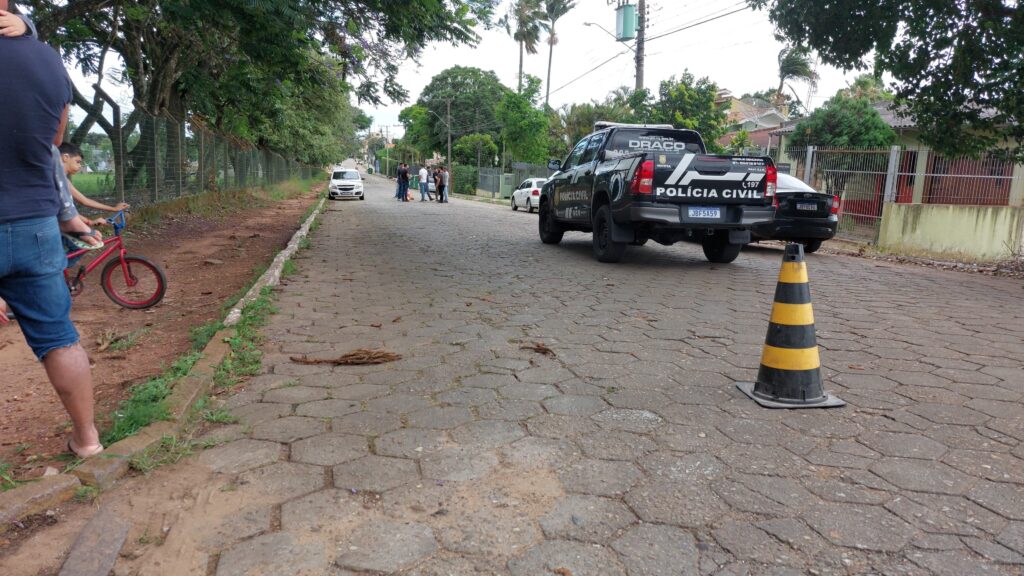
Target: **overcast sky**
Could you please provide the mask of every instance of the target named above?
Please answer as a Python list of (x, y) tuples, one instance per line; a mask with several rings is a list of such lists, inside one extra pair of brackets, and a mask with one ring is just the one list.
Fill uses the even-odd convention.
[[(648, 0), (650, 38), (718, 16), (715, 20), (650, 41), (646, 47), (645, 86), (654, 91), (660, 82), (687, 69), (698, 77), (706, 76), (736, 96), (777, 86), (777, 55), (783, 45), (774, 39), (774, 29), (765, 12), (745, 9), (746, 2), (735, 0)], [(576, 8), (556, 23), (559, 42), (555, 48), (552, 82), (551, 105), (556, 108), (570, 103), (604, 99), (609, 92), (622, 85), (633, 87), (635, 67), (632, 52), (599, 27), (584, 25), (589, 21), (615, 33), (615, 2), (607, 0), (577, 0)], [(402, 135), (397, 115), (403, 108), (414, 102), (433, 76), (454, 65), (469, 66), (494, 71), (505, 85), (514, 88), (517, 82), (518, 46), (502, 29), (480, 31), (483, 40), (475, 48), (436, 45), (427, 49), (417, 63), (410, 61), (401, 67), (400, 81), (408, 90), (408, 102), (375, 107), (360, 106), (374, 118), (374, 130), (390, 125), (389, 134)], [(850, 82), (858, 73), (849, 73), (824, 65), (818, 65), (820, 80), (816, 93), (809, 101), (812, 110)], [(549, 46), (543, 40), (537, 55), (526, 55), (524, 72), (546, 79)], [(86, 95), (96, 78), (83, 78), (79, 71), (71, 70), (72, 79)], [(130, 105), (130, 90), (109, 88), (124, 105)], [(808, 87), (797, 84), (796, 88), (802, 100), (807, 101)], [(610, 62), (585, 75), (589, 70), (614, 57)], [(502, 14), (508, 4), (506, 0), (500, 8)]]
[[(783, 45), (774, 39), (774, 28), (765, 12), (743, 9), (747, 2), (734, 0), (649, 0), (649, 38), (735, 10), (741, 11), (649, 42), (646, 47), (645, 86), (650, 90), (656, 90), (660, 82), (687, 69), (697, 77), (705, 76), (736, 95), (777, 86), (777, 56)], [(550, 105), (556, 108), (570, 103), (604, 99), (609, 92), (620, 86), (634, 87), (635, 64), (632, 51), (596, 26), (585, 26), (586, 21), (597, 24), (615, 33), (615, 1), (610, 7), (607, 0), (577, 0), (576, 8), (556, 23), (559, 43), (555, 46)], [(390, 125), (391, 134), (400, 133), (398, 113), (415, 100), (433, 76), (454, 65), (470, 66), (493, 71), (505, 85), (514, 88), (517, 84), (518, 46), (503, 30), (481, 31), (482, 40), (476, 48), (439, 45), (426, 49), (418, 65), (411, 62), (401, 68), (401, 81), (408, 91), (408, 103), (364, 109), (374, 118), (374, 127)], [(814, 109), (854, 79), (856, 71), (846, 74), (831, 66), (819, 65), (820, 83), (809, 105)], [(525, 56), (524, 71), (544, 80), (547, 72), (548, 46), (544, 41), (536, 55)], [(799, 84), (794, 86), (802, 100), (807, 101), (808, 87)], [(622, 55), (572, 83), (578, 77), (617, 54)]]

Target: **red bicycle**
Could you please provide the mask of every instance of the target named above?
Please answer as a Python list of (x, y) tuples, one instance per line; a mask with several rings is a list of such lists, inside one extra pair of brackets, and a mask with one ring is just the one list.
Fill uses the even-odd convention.
[[(79, 266), (72, 277), (70, 264), (64, 271), (65, 279), (72, 296), (76, 296), (84, 290), (84, 278), (112, 255), (114, 259), (107, 262), (100, 272), (100, 282), (105, 293), (116, 304), (129, 309), (144, 309), (152, 307), (161, 301), (165, 294), (167, 281), (162, 269), (146, 257), (128, 254), (122, 234), (126, 226), (124, 211), (120, 211), (113, 217), (106, 220), (114, 227), (114, 235), (105, 241), (98, 256), (86, 265)], [(81, 249), (67, 253), (69, 262), (93, 251), (88, 249)]]

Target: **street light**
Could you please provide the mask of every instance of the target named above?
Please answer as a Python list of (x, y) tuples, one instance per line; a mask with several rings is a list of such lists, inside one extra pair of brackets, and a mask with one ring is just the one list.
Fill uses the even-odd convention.
[[(590, 27), (595, 27), (601, 30), (610, 36), (617, 41), (620, 41), (615, 35), (603, 27), (598, 24), (591, 22), (584, 22), (583, 25)], [(636, 54), (636, 51), (632, 46), (626, 45), (627, 48)]]

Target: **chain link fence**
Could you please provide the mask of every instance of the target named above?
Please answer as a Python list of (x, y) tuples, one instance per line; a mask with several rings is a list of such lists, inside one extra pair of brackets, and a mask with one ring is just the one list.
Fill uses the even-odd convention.
[(80, 130), (67, 139), (83, 149), (83, 170), (72, 178), (73, 185), (81, 192), (92, 199), (112, 205), (122, 201), (140, 207), (214, 190), (229, 190), (271, 185), (295, 178), (312, 178), (317, 169), (285, 158), (273, 152), (257, 149), (238, 140), (225, 137), (207, 129), (198, 121), (177, 121), (169, 118), (155, 117), (137, 111), (124, 116), (123, 121), (105, 125), (102, 130), (94, 125), (88, 132)]

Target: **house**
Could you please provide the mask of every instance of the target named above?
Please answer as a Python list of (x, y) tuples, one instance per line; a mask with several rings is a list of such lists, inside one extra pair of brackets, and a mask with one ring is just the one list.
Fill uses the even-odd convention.
[(1024, 166), (995, 153), (976, 157), (946, 157), (931, 150), (920, 139), (920, 130), (904, 110), (887, 102), (879, 102), (873, 107), (898, 136), (893, 147), (870, 149), (812, 147), (795, 149), (789, 143), (799, 121), (791, 120), (769, 133), (778, 147), (777, 160), (792, 164), (791, 172), (819, 189), (841, 195), (843, 214), (840, 231), (856, 230), (861, 238), (878, 242), (885, 250), (925, 252), (987, 260), (1003, 258), (1024, 252)]
[(723, 147), (728, 146), (735, 135), (740, 131), (746, 131), (750, 138), (752, 147), (768, 150), (771, 146), (771, 135), (773, 131), (784, 124), (789, 116), (764, 99), (750, 97), (744, 98), (736, 98), (727, 90), (722, 89), (717, 93), (716, 104), (720, 105), (728, 103), (727, 116), (731, 130), (716, 141)]
[[(989, 155), (978, 158), (961, 157), (947, 158), (931, 151), (920, 139), (920, 133), (914, 121), (902, 107), (895, 106), (890, 102), (878, 102), (873, 107), (898, 136), (894, 145), (900, 148), (895, 200), (899, 203), (919, 203), (1006, 206), (1008, 201), (1016, 167), (1014, 163)], [(789, 142), (800, 120), (795, 118), (770, 133), (781, 151), (789, 151)]]

